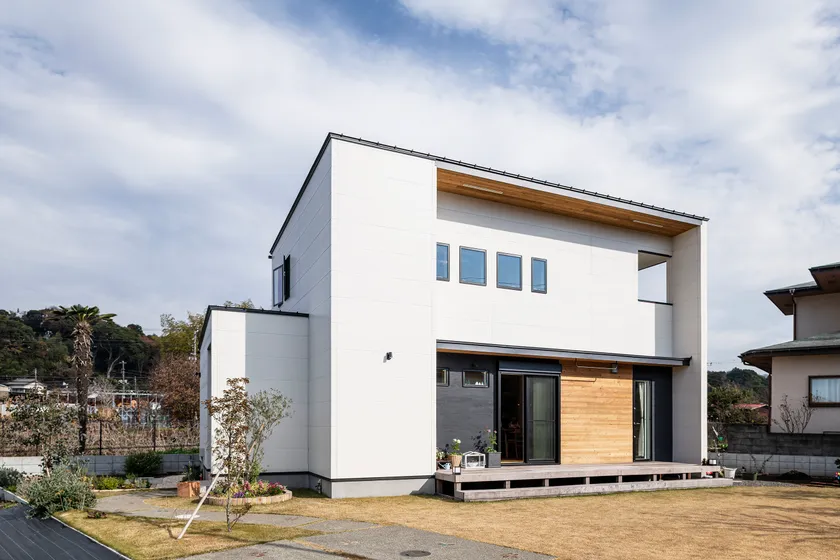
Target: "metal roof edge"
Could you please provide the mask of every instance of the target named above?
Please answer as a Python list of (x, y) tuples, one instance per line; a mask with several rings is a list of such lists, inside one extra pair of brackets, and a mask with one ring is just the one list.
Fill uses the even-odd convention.
[(424, 153), (394, 145), (390, 145), (333, 132), (328, 132), (317, 156), (305, 178), (301, 187), (269, 251), (269, 256), (272, 255), (322, 157), (331, 140), (339, 140), (364, 146), (389, 151), (400, 154), (450, 164), (494, 174), (509, 178), (527, 181), (561, 190), (595, 197), (610, 201), (656, 211), (703, 222), (709, 221), (709, 218), (627, 199), (540, 179), (521, 175), (428, 153)]
[(200, 334), (198, 340), (198, 347), (200, 351), (206, 331), (210, 316), (213, 311), (225, 311), (247, 313), (257, 313), (266, 314), (307, 318), (310, 316), (306, 313), (291, 312), (271, 309), (258, 309), (238, 307), (230, 307), (215, 305), (209, 305), (206, 310)]
[(445, 157), (404, 148), (394, 145), (383, 144), (358, 137), (353, 137), (337, 133), (329, 133), (328, 137), (375, 148), (402, 154), (460, 166), (495, 174), (510, 178), (528, 181), (542, 185), (577, 193), (601, 198), (612, 201), (640, 207), (700, 221), (709, 221), (709, 218), (652, 205), (628, 199), (624, 199), (606, 194), (552, 182), (545, 180), (512, 173), (505, 171)]

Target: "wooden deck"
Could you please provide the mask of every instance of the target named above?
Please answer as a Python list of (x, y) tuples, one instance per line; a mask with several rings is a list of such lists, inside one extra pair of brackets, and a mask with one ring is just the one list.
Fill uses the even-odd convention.
[(436, 472), (436, 493), (465, 501), (481, 501), (539, 497), (669, 489), (732, 486), (732, 480), (720, 478), (720, 467), (668, 462), (637, 462), (635, 463), (560, 465), (524, 465), (496, 468), (462, 469), (460, 474), (442, 470)]

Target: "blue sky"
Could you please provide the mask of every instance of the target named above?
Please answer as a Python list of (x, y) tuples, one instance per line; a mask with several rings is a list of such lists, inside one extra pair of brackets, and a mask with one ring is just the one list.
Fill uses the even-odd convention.
[(711, 217), (709, 236), (710, 356), (715, 368), (732, 367), (739, 351), (790, 338), (791, 324), (761, 294), (766, 289), (808, 280), (807, 267), (840, 260), (840, 162), (837, 139), (840, 135), (840, 7), (837, 0), (676, 2), (661, 0), (618, 1), (410, 0), (388, 1), (194, 0), (137, 2), (0, 0), (0, 229), (0, 308), (30, 308), (56, 304), (93, 303), (153, 332), (160, 313), (198, 311), (208, 304), (251, 297), (258, 305), (270, 305), (270, 269), (265, 255), (327, 131), (338, 131)]

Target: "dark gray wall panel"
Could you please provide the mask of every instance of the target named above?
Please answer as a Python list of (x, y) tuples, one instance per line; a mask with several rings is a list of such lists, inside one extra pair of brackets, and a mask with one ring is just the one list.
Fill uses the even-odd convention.
[[(472, 438), (480, 432), (494, 427), (494, 401), (496, 377), (497, 357), (437, 353), (437, 367), (448, 367), (450, 371), (449, 387), (437, 386), (437, 446), (442, 449), (455, 438), (461, 439), (461, 452), (472, 450), (473, 446)], [(489, 371), (489, 388), (462, 387), (462, 372), (466, 369), (480, 369)]]

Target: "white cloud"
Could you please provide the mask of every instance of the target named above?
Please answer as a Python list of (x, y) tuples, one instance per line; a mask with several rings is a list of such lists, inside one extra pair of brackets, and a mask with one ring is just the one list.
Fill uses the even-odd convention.
[(806, 266), (839, 260), (832, 240), (840, 233), (836, 143), (840, 124), (837, 51), (828, 47), (838, 30), (820, 23), (821, 6), (816, 2), (682, 5), (666, 2), (573, 3), (565, 13), (552, 2), (402, 0), (408, 12), (441, 32), (467, 34), (505, 48), (511, 66), (510, 81), (495, 84), (481, 68), (451, 68), (422, 54), (372, 41), (325, 17), (306, 28), (282, 17), (268, 21), (234, 2), (0, 2), (0, 234), (16, 242), (0, 244), (0, 260), (20, 266), (0, 268), (0, 307), (93, 302), (129, 321), (155, 327), (158, 313), (200, 309), (208, 303), (249, 297), (267, 307), (270, 297), (266, 252), (326, 132), (331, 130), (433, 152), (711, 217), (710, 284), (712, 360), (727, 360), (748, 347), (786, 338), (790, 327), (759, 291), (806, 278)]

